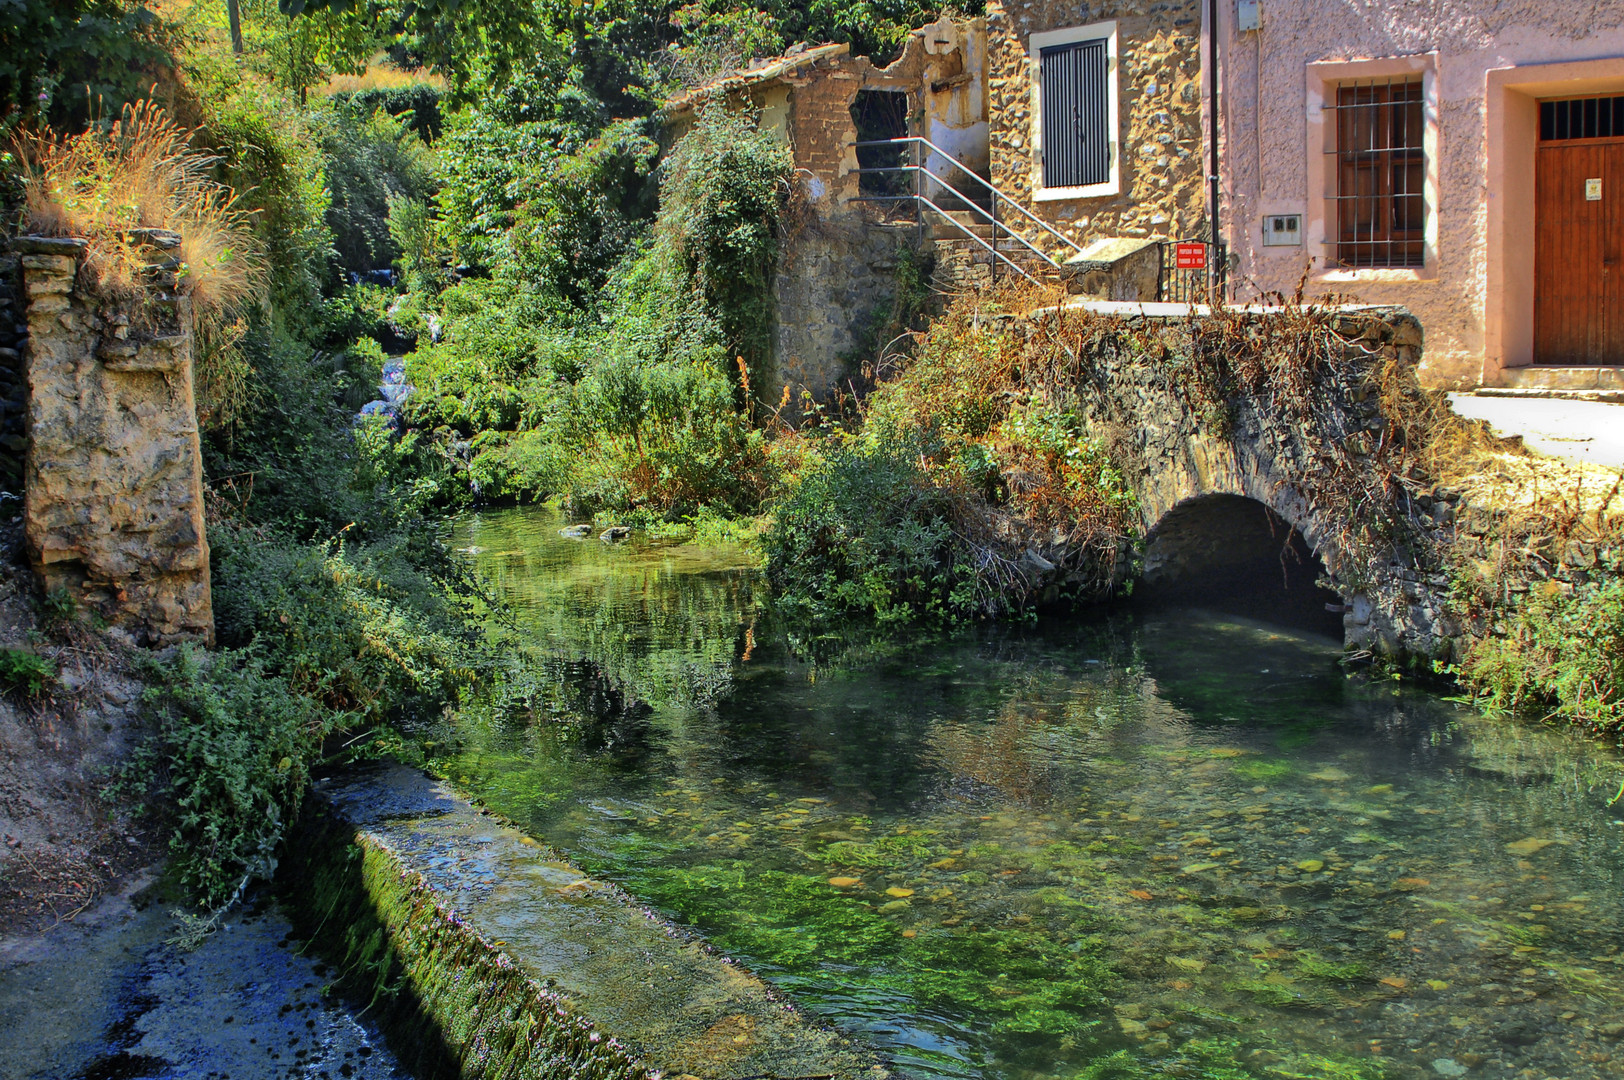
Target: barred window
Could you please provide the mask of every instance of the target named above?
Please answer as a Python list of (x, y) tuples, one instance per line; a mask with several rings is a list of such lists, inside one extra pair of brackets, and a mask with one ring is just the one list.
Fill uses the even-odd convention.
[(1336, 88), (1334, 146), (1329, 152), (1336, 156), (1335, 233), (1333, 264), (1343, 267), (1419, 267), (1423, 266), (1426, 211), (1424, 192), (1425, 167), (1423, 93), (1420, 78), (1395, 78), (1344, 83)]

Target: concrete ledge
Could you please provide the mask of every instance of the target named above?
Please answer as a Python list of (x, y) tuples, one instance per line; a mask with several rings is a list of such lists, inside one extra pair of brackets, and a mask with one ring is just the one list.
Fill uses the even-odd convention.
[(1473, 396), (1530, 399), (1565, 400), (1624, 404), (1624, 389), (1597, 389), (1581, 390), (1532, 387), (1492, 387), (1484, 386), (1471, 392)]
[(659, 1069), (669, 1076), (826, 1076), (843, 1080), (889, 1080), (875, 1055), (789, 1006), (765, 983), (642, 908), (612, 884), (592, 879), (535, 840), (499, 822), (416, 770), (388, 764), (319, 783), (307, 813), (306, 835), (288, 843), (293, 901), (303, 909), (302, 928), (346, 970), (376, 973), (376, 989), (396, 986), (409, 1013), (417, 1015), (470, 1080), (533, 1076), (635, 1080)]

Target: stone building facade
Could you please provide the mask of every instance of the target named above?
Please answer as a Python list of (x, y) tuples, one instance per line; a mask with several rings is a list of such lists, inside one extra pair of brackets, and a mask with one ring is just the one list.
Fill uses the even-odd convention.
[(987, 172), (984, 28), (981, 19), (961, 23), (945, 20), (912, 33), (894, 62), (882, 66), (840, 44), (798, 48), (781, 57), (758, 61), (668, 101), (662, 111), (671, 138), (679, 137), (709, 102), (756, 110), (761, 128), (773, 132), (788, 148), (812, 210), (785, 247), (774, 287), (776, 307), (775, 378), (762, 394), (775, 400), (785, 388), (824, 397), (854, 373), (848, 370), (893, 302), (895, 268), (905, 249), (918, 249), (925, 242), (909, 213), (905, 223), (889, 223), (885, 204), (864, 202), (865, 184), (859, 169), (860, 114), (867, 94), (896, 95), (889, 129), (861, 131), (864, 137), (922, 136), (945, 152), (896, 158), (943, 173), (957, 170), (943, 159), (948, 156), (983, 175)]
[[(986, 18), (991, 179), (995, 186), (1084, 245), (1114, 238), (1191, 239), (1205, 237), (1207, 196), (1205, 182), (1200, 0), (1107, 0), (1097, 3), (1063, 3), (1058, 0), (990, 0)], [(1106, 54), (1104, 132), (1110, 143), (1104, 176), (1089, 184), (1046, 184), (1044, 152), (1056, 153), (1066, 136), (1053, 107), (1045, 120), (1043, 97), (1044, 55), (1100, 41)], [(1075, 138), (1099, 139), (1099, 126), (1086, 118)], [(1067, 180), (1050, 172), (1049, 180)]]
[(150, 237), (154, 276), (149, 295), (127, 305), (96, 294), (81, 269), (87, 246), (83, 240), (31, 237), (17, 239), (28, 302), (26, 362), (30, 401), (24, 513), (28, 550), (43, 590), (68, 590), (80, 607), (101, 616), (116, 633), (137, 644), (164, 645), (187, 639), (213, 642), (209, 552), (205, 531), (201, 457), (193, 387), (193, 343), (188, 299), (175, 293), (174, 271), (167, 252), (180, 238), (158, 232)]

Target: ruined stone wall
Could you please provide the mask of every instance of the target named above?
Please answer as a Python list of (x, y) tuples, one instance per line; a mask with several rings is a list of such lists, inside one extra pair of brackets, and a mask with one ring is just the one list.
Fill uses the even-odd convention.
[[(1107, 237), (1189, 238), (1203, 235), (1206, 225), (1200, 59), (1201, 6), (1198, 0), (1123, 0), (1101, 3), (1063, 3), (1056, 0), (992, 0), (987, 11), (989, 119), (993, 184), (1080, 243)], [(1031, 33), (1088, 25), (1115, 19), (1118, 33), (1118, 194), (1084, 199), (1044, 200), (1036, 189), (1042, 171), (1034, 141), (1034, 85), (1036, 58), (1027, 48)]]
[(174, 273), (163, 248), (174, 239), (161, 234), (153, 237), (154, 274), (146, 296), (125, 305), (97, 297), (81, 268), (86, 246), (79, 240), (23, 238), (18, 241), (28, 300), (29, 445), (26, 465), (25, 530), (33, 565), (45, 590), (66, 589), (131, 641), (157, 646), (185, 639), (212, 640), (213, 626), (199, 440), (194, 401), (190, 302), (174, 293)]
[[(22, 490), (26, 446), (27, 382), (22, 356), (27, 336), (25, 292), (20, 257), (13, 253), (0, 253), (0, 490), (19, 498)], [(0, 514), (15, 513), (20, 505), (0, 505)]]
[(785, 246), (775, 285), (777, 383), (766, 390), (774, 402), (787, 386), (796, 397), (803, 387), (822, 401), (854, 371), (848, 370), (861, 348), (885, 344), (872, 341), (873, 333), (888, 319), (896, 290), (895, 270), (904, 250), (918, 251), (918, 230), (911, 226), (868, 225), (848, 217), (814, 221)]

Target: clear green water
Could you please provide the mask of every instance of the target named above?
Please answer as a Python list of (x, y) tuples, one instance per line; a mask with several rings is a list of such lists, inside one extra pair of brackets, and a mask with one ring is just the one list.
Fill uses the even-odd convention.
[(711, 940), (837, 1024), (867, 1036), (912, 1075), (955, 1077), (1611, 1077), (1624, 1072), (1624, 803), (1608, 808), (1624, 777), (1620, 760), (1567, 733), (1491, 720), (1412, 688), (1344, 676), (1337, 642), (1198, 610), (1104, 615), (873, 642), (797, 641), (774, 627), (751, 565), (737, 550), (563, 540), (556, 514), (533, 510), (487, 513), (459, 524), (455, 540), (512, 602), (517, 622), (501, 633), (542, 660), (533, 686), (517, 687), (497, 716), (463, 722), (442, 766), (493, 806)]

